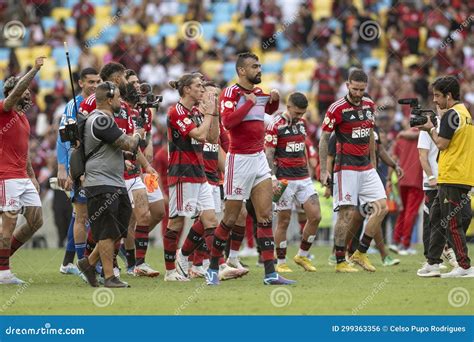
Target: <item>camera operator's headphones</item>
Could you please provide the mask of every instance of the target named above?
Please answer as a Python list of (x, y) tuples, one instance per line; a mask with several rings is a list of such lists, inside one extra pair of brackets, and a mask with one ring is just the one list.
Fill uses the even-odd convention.
[(109, 81), (104, 82), (107, 84), (108, 88), (106, 95), (107, 98), (114, 98), (115, 94), (116, 85)]

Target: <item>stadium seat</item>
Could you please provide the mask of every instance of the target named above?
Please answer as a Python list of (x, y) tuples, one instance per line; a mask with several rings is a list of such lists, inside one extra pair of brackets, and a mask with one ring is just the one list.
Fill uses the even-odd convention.
[(111, 17), (113, 13), (112, 12), (112, 6), (107, 5), (105, 6), (99, 6), (95, 7), (95, 17), (98, 18), (104, 18)]
[(9, 60), (10, 52), (10, 48), (0, 48), (0, 60)]
[(123, 33), (131, 35), (139, 34), (143, 32), (143, 30), (141, 26), (137, 24), (126, 24), (124, 25), (120, 25), (120, 31)]
[(94, 7), (98, 6), (102, 6), (106, 5), (111, 1), (107, 0), (88, 0), (88, 2), (90, 2), (93, 6), (94, 4)]
[(281, 72), (282, 68), (282, 62), (274, 61), (276, 62), (267, 62), (262, 64), (262, 71), (265, 73), (277, 73)]
[(176, 34), (171, 34), (166, 36), (166, 46), (169, 48), (174, 49), (177, 47), (178, 43), (178, 35)]
[(74, 5), (75, 5), (80, 2), (78, 1), (80, 0), (66, 0), (64, 6), (68, 8), (71, 8), (72, 9)]
[[(332, 5), (333, 1), (331, 0), (320, 0), (316, 2), (314, 2), (313, 15), (313, 19), (318, 20), (322, 18), (330, 18), (332, 15)], [(354, 2), (361, 2), (361, 0), (357, 0)]]
[(217, 33), (217, 26), (215, 23), (211, 22), (204, 22), (200, 25), (202, 26), (203, 36), (205, 40), (211, 40)]
[(147, 26), (147, 28), (146, 33), (148, 37), (152, 37), (158, 34), (159, 30), (159, 25), (155, 23), (152, 23)]
[(41, 20), (42, 26), (45, 32), (48, 33), (52, 27), (56, 24), (56, 20), (52, 17), (43, 17)]
[(224, 80), (228, 82), (229, 81), (233, 79), (233, 77), (235, 77), (236, 70), (235, 69), (235, 63), (231, 62), (226, 62), (225, 64), (224, 62), (222, 73), (223, 71), (223, 76)]
[(159, 34), (161, 37), (165, 37), (173, 34), (177, 34), (178, 33), (178, 29), (177, 25), (169, 23), (166, 23), (162, 25), (159, 30)]
[(296, 86), (296, 90), (300, 92), (307, 93), (311, 90), (311, 81), (309, 80), (304, 80), (302, 81), (297, 83)]
[(187, 13), (188, 8), (188, 4), (186, 3), (180, 2), (179, 5), (178, 10), (179, 14), (183, 14), (183, 15)]
[(54, 85), (55, 83), (53, 79), (49, 80), (45, 80), (41, 79), (39, 81), (39, 85), (40, 89), (48, 90), (52, 90), (54, 89)]
[(172, 23), (178, 25), (178, 26), (182, 24), (183, 24), (185, 16), (183, 14), (179, 14), (172, 17)]
[(278, 50), (280, 51), (284, 51), (288, 49), (291, 45), (290, 41), (286, 38), (285, 34), (281, 34), (277, 36), (276, 41), (276, 45)]
[(42, 67), (39, 73), (40, 78), (44, 80), (53, 80), (57, 68), (56, 65), (56, 61), (52, 58), (47, 58), (44, 63), (44, 67)]
[(57, 22), (62, 18), (66, 19), (71, 17), (72, 13), (72, 12), (71, 8), (61, 7), (55, 7), (51, 12), (51, 17), (55, 19), (56, 23)]
[(219, 73), (221, 73), (223, 66), (221, 62), (213, 60), (205, 60), (201, 66), (201, 69), (202, 73), (211, 79), (213, 79), (217, 77)]
[(106, 43), (110, 44), (111, 43), (116, 39), (120, 31), (120, 28), (116, 25), (114, 25), (106, 28), (100, 35), (99, 43)]
[(99, 44), (92, 47), (91, 48), (92, 53), (100, 60), (98, 61), (103, 61), (105, 56), (109, 51), (109, 46), (104, 44)]
[(41, 45), (43, 46), (35, 46), (31, 48), (31, 55), (34, 56), (44, 56), (49, 57), (51, 54), (51, 46), (45, 45)]

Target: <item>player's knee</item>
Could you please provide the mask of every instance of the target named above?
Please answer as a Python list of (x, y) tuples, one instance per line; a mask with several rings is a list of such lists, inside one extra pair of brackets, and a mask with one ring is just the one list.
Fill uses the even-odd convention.
[(307, 222), (311, 225), (319, 225), (320, 222), (322, 217), (320, 212), (316, 212), (309, 215), (307, 215)]
[(381, 217), (385, 217), (388, 213), (388, 208), (385, 200), (378, 202), (377, 207), (377, 208), (376, 212), (377, 216)]

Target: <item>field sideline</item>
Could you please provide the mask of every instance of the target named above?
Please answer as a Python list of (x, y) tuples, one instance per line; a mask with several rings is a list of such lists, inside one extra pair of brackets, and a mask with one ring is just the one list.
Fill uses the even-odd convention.
[[(211, 288), (205, 285), (203, 280), (193, 280), (188, 283), (164, 283), (162, 274), (156, 279), (130, 277), (124, 274), (122, 278), (130, 283), (133, 288), (110, 290), (101, 288), (100, 293), (88, 286), (78, 277), (61, 275), (58, 270), (63, 256), (63, 250), (34, 250), (30, 249), (20, 250), (12, 259), (12, 270), (22, 279), (30, 283), (20, 286), (0, 286), (0, 314), (5, 315), (188, 315), (347, 315), (355, 314), (364, 315), (471, 315), (474, 311), (474, 299), (469, 300), (473, 292), (472, 279), (422, 279), (416, 276), (416, 271), (423, 260), (422, 255), (401, 257), (402, 263), (395, 267), (383, 268), (378, 255), (369, 255), (378, 271), (373, 274), (361, 271), (357, 274), (335, 274), (333, 267), (326, 265), (330, 247), (313, 247), (312, 252), (316, 258), (317, 273), (305, 273), (290, 260), (289, 264), (295, 271), (287, 277), (298, 281), (297, 286), (283, 287), (262, 286), (262, 269), (255, 266), (255, 258), (243, 259), (251, 268), (250, 274), (242, 279), (223, 282), (219, 287)], [(164, 267), (161, 249), (152, 248), (147, 257), (149, 264), (163, 273)], [(295, 255), (296, 247), (289, 249), (289, 256)]]

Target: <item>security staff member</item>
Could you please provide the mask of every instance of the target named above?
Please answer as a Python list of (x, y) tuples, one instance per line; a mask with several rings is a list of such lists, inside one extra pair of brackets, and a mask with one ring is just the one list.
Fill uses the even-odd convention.
[(474, 277), (474, 270), (471, 266), (466, 243), (466, 231), (472, 216), (468, 192), (474, 185), (474, 127), (471, 115), (465, 106), (460, 101), (460, 86), (458, 80), (453, 75), (437, 79), (433, 84), (434, 103), (438, 106), (441, 111), (446, 110), (441, 114), (440, 129), (439, 134), (429, 118), (427, 123), (419, 128), (428, 131), (433, 141), (440, 150), (439, 160), (438, 189), (438, 194), (434, 201), (430, 211), (430, 218), (432, 226), (427, 262), (422, 269), (418, 270), (418, 275), (426, 277), (435, 276), (440, 276), (439, 265), (442, 261), (440, 258), (447, 238), (450, 244), (454, 249), (459, 266), (454, 268), (450, 273), (441, 274), (441, 277)]
[[(78, 267), (85, 275), (90, 285), (94, 287), (98, 286), (94, 267), (100, 258), (103, 268), (105, 281), (103, 286), (116, 288), (130, 286), (113, 275), (114, 242), (126, 236), (128, 225), (132, 211), (123, 176), (124, 170), (124, 164), (123, 151), (136, 152), (139, 144), (146, 142), (140, 138), (145, 133), (141, 129), (132, 137), (126, 135), (118, 127), (113, 118), (113, 114), (119, 112), (121, 107), (119, 89), (112, 82), (103, 82), (96, 89), (96, 109), (88, 116), (84, 129), (84, 144), (86, 156), (95, 151), (86, 162), (84, 187), (87, 197), (87, 206), (89, 219), (94, 240), (98, 242), (94, 250), (88, 257), (81, 259), (78, 263)], [(102, 146), (97, 150), (98, 144)]]

